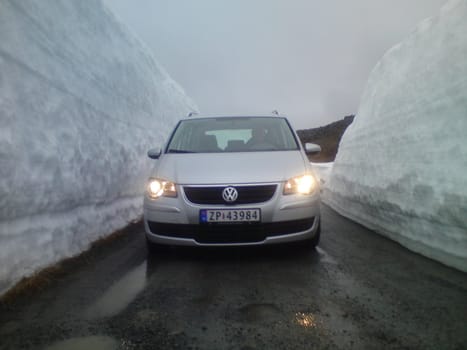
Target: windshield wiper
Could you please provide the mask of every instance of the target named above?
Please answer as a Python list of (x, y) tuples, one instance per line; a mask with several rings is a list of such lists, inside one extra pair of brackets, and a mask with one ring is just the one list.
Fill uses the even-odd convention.
[(195, 153), (197, 152), (186, 150), (170, 149), (166, 152), (169, 153)]

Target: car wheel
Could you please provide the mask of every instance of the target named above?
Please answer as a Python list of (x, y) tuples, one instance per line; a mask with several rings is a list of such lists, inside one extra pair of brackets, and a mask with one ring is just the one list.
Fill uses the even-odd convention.
[(319, 222), (319, 225), (315, 235), (312, 239), (307, 240), (302, 243), (304, 248), (306, 247), (307, 249), (309, 248), (313, 249), (319, 244), (320, 238), (321, 226)]
[(168, 247), (167, 245), (158, 244), (150, 241), (147, 237), (146, 239), (146, 244), (148, 253), (153, 253), (166, 251)]

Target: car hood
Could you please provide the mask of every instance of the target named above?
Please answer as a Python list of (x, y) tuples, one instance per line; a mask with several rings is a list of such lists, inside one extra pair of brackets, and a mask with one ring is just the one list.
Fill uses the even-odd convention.
[(309, 163), (305, 161), (300, 151), (279, 151), (275, 152), (250, 152), (228, 153), (201, 153), (179, 154), (165, 154), (160, 158), (152, 176), (172, 181), (179, 184), (237, 184), (244, 183), (277, 182), (284, 181), (290, 178), (304, 173), (309, 170)]

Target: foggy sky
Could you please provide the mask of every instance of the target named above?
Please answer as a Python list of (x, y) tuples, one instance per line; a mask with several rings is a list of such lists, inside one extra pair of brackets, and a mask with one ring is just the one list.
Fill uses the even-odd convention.
[(215, 114), (269, 113), (274, 109), (288, 116), (297, 129), (320, 126), (357, 112), (360, 97), (371, 69), (387, 50), (410, 33), (421, 20), (437, 13), (446, 0), (281, 0), (104, 0), (108, 6), (153, 52), (155, 57), (198, 105), (202, 113)]

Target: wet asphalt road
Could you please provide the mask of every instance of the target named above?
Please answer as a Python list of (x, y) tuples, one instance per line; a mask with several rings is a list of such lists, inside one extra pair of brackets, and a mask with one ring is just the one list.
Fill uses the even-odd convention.
[(66, 267), (66, 271), (42, 290), (18, 298), (15, 302), (0, 306), (0, 349), (319, 349), (467, 349), (467, 275), (412, 253), (392, 242), (340, 216), (324, 205), (322, 211), (322, 239), (318, 249), (310, 251), (296, 246), (283, 246), (245, 249), (199, 249), (173, 248), (148, 258), (141, 224), (133, 225), (121, 236)]

